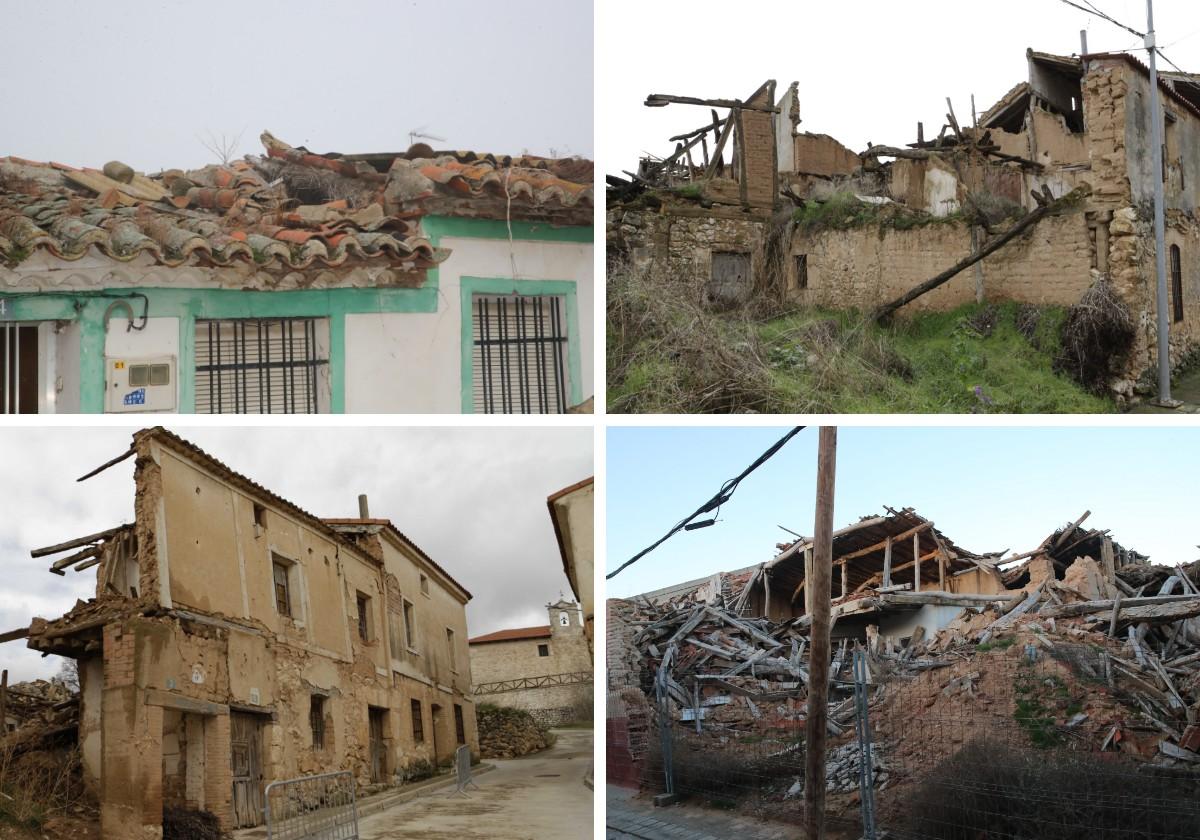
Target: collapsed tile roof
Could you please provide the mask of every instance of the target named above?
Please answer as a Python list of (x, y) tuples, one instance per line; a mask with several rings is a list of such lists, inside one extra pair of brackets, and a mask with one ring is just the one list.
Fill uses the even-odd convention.
[(438, 153), (419, 145), (402, 154), (320, 155), (287, 144), (265, 131), (261, 138), (267, 154), (189, 171), (169, 170), (147, 177), (116, 161), (101, 170), (30, 161), (14, 157), (0, 158), (0, 258), (12, 264), (41, 249), (60, 259), (77, 260), (94, 251), (124, 263), (146, 254), (156, 263), (168, 266), (255, 264), (262, 268), (300, 269), (376, 261), (408, 270), (428, 268), (445, 257), (421, 231), (420, 217), (431, 214), (534, 221), (568, 225), (592, 224), (592, 163), (585, 160), (499, 157), (468, 152)]

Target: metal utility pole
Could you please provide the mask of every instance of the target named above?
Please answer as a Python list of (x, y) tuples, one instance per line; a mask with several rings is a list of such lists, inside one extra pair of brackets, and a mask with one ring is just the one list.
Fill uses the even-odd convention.
[(1156, 42), (1153, 19), (1153, 0), (1147, 0), (1147, 33), (1144, 40), (1149, 60), (1151, 141), (1153, 146), (1154, 218), (1156, 283), (1156, 321), (1159, 389), (1158, 400), (1160, 405), (1172, 407), (1178, 405), (1171, 397), (1170, 373), (1168, 301), (1166, 270), (1163, 175), (1163, 116), (1160, 105), (1156, 64)]
[(828, 721), (828, 695), (831, 653), (831, 625), (832, 546), (837, 428), (822, 426), (819, 431), (816, 502), (813, 544), (813, 558), (805, 588), (810, 594), (810, 629), (809, 686), (806, 726), (805, 819), (807, 840), (825, 840), (826, 763), (826, 740)]

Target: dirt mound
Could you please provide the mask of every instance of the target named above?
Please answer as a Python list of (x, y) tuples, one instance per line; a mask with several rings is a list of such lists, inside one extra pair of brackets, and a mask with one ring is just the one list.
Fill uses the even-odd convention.
[(485, 758), (515, 758), (545, 749), (553, 745), (555, 738), (547, 729), (539, 725), (527, 711), (482, 704), (476, 708), (481, 756)]

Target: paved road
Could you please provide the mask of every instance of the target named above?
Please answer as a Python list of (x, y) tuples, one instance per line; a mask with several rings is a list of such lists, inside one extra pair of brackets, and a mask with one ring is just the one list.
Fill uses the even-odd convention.
[(606, 837), (610, 840), (726, 840), (733, 837), (742, 840), (782, 840), (796, 837), (801, 833), (797, 826), (759, 821), (729, 813), (687, 804), (656, 808), (648, 798), (635, 797), (633, 792), (616, 786), (606, 786)]
[(477, 778), (478, 790), (470, 790), (468, 799), (440, 791), (388, 809), (359, 821), (361, 840), (399, 840), (403, 838), (430, 840), (573, 840), (592, 837), (593, 818), (593, 792), (583, 781), (593, 759), (591, 730), (559, 730), (557, 744), (550, 750), (520, 759), (504, 760), (488, 759), (497, 768)]

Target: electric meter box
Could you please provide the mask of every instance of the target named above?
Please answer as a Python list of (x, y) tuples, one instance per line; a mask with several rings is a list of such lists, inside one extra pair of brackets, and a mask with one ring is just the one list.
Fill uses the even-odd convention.
[(155, 412), (171, 412), (176, 410), (177, 402), (176, 359), (170, 356), (138, 359), (106, 357), (106, 411), (110, 413)]

